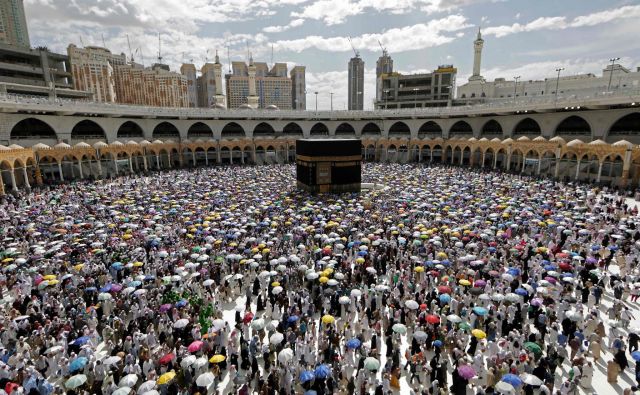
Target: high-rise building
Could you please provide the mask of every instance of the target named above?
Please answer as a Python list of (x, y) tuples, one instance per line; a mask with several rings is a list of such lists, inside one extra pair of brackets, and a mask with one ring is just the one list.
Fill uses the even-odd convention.
[[(247, 105), (252, 108), (268, 108), (275, 106), (280, 109), (292, 109), (295, 105), (292, 100), (293, 92), (292, 78), (287, 76), (287, 65), (283, 63), (276, 63), (270, 70), (265, 62), (254, 62), (251, 58), (248, 66), (245, 62), (232, 62), (232, 73), (225, 76), (226, 80), (228, 108), (239, 108)], [(298, 84), (304, 84), (303, 80)]]
[(350, 59), (348, 66), (348, 110), (363, 110), (364, 85), (364, 62), (356, 52), (356, 56)]
[(187, 83), (187, 94), (189, 105), (189, 107), (199, 107), (198, 98), (198, 93), (199, 87), (197, 82), (196, 72), (196, 68), (194, 64), (182, 64), (180, 70), (181, 74), (186, 77)]
[(101, 102), (116, 102), (116, 92), (114, 74), (114, 66), (126, 64), (126, 58), (125, 54), (117, 55), (112, 54), (108, 49), (99, 47), (91, 47), (79, 48), (72, 44), (68, 48), (68, 54), (74, 81), (74, 89), (80, 90), (93, 92), (94, 100)]
[(389, 55), (386, 49), (383, 48), (383, 52), (381, 57), (379, 57), (376, 63), (376, 96), (377, 100), (381, 100), (385, 92), (383, 92), (382, 87), (382, 77), (393, 73), (393, 59)]
[(473, 74), (469, 79), (470, 81), (477, 80), (483, 80), (482, 76), (480, 75), (481, 63), (482, 52), (484, 41), (481, 36), (481, 32), (478, 28), (477, 38), (474, 42), (474, 51)]
[(19, 46), (30, 48), (30, 43), (24, 8), (23, 0), (2, 0), (0, 3), (0, 43), (4, 43)]
[(295, 66), (291, 71), (290, 75), (292, 83), (292, 103), (293, 109), (298, 110), (306, 110), (306, 89), (305, 74), (306, 70), (305, 66)]
[(165, 107), (189, 107), (188, 79), (183, 75), (174, 72), (168, 71), (161, 67), (144, 68), (139, 65), (133, 64), (117, 65), (114, 71), (117, 82), (117, 91), (118, 103)]
[(431, 73), (426, 73), (405, 75), (395, 72), (382, 75), (381, 82), (383, 95), (377, 98), (375, 107), (385, 109), (408, 108), (438, 107), (450, 105), (455, 88), (455, 84), (457, 69), (450, 65), (441, 65)]

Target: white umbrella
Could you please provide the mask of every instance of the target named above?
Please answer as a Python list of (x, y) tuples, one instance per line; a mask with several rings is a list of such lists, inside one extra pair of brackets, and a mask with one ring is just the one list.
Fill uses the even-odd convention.
[(264, 319), (256, 319), (251, 322), (251, 327), (256, 330), (261, 330), (265, 327), (265, 323)]
[(224, 327), (226, 323), (224, 320), (220, 319), (216, 319), (212, 321), (212, 327), (216, 332), (220, 330)]
[(214, 381), (216, 376), (212, 373), (210, 372), (206, 372), (202, 374), (196, 379), (196, 384), (201, 387), (207, 387), (211, 385)]
[(293, 350), (290, 348), (284, 348), (278, 355), (278, 361), (284, 364), (291, 362), (293, 360), (294, 354)]
[(208, 366), (209, 362), (208, 358), (204, 357), (200, 357), (194, 362), (193, 367), (197, 369), (202, 367), (204, 366)]
[(446, 317), (448, 321), (452, 322), (453, 323), (458, 323), (462, 321), (461, 317), (457, 316), (459, 315), (451, 314)]
[(349, 304), (350, 304), (350, 298), (347, 296), (343, 296), (339, 298), (339, 303), (344, 305)]
[(174, 323), (173, 327), (177, 329), (180, 329), (185, 327), (189, 324), (189, 320), (187, 319), (179, 319)]
[(121, 359), (121, 357), (117, 356), (110, 356), (103, 361), (103, 364), (108, 366), (111, 365), (118, 363)]
[(419, 308), (419, 304), (414, 300), (408, 300), (406, 301), (405, 302), (405, 306), (410, 309), (412, 310), (416, 310)]
[(536, 376), (531, 374), (525, 373), (524, 373), (520, 375), (521, 380), (522, 379), (523, 383), (533, 386), (539, 386), (543, 384), (543, 381), (541, 380)]
[(132, 389), (130, 387), (124, 386), (126, 387), (121, 387), (112, 393), (112, 395), (129, 395)]
[(351, 289), (350, 295), (353, 297), (360, 297), (362, 295), (362, 291), (358, 289), (353, 289), (352, 291)]
[(141, 384), (139, 388), (138, 389), (138, 393), (146, 393), (155, 389), (157, 384), (155, 380), (150, 380)]
[(396, 325), (395, 323), (392, 327), (393, 332), (401, 334), (406, 334), (407, 330), (406, 326), (402, 324), (398, 323)]
[(275, 295), (277, 295), (283, 292), (283, 288), (281, 286), (277, 286), (272, 289), (272, 293)]
[(506, 394), (515, 394), (515, 390), (513, 386), (507, 382), (501, 381), (495, 385), (495, 390), (501, 393)]
[(188, 356), (182, 359), (180, 363), (180, 366), (184, 369), (188, 368), (189, 367), (195, 362), (196, 362), (197, 358), (195, 355), (188, 355)]
[(208, 279), (204, 281), (203, 282), (203, 286), (207, 286), (207, 287), (212, 285), (216, 282), (212, 279)]
[(281, 333), (277, 332), (272, 335), (271, 336), (269, 340), (270, 340), (270, 343), (275, 345), (281, 343), (284, 339), (284, 335)]
[(277, 320), (271, 320), (268, 324), (267, 322), (266, 328), (267, 330), (272, 331), (276, 330), (279, 324), (279, 321)]
[(141, 395), (160, 395), (160, 393), (156, 390), (154, 389), (149, 391), (143, 392), (137, 392)]
[(427, 339), (428, 336), (427, 333), (421, 330), (419, 330), (415, 332), (413, 336), (417, 341), (421, 342)]
[(126, 376), (122, 377), (120, 381), (118, 386), (122, 388), (127, 387), (132, 387), (136, 384), (138, 380), (138, 376), (135, 374), (127, 374)]

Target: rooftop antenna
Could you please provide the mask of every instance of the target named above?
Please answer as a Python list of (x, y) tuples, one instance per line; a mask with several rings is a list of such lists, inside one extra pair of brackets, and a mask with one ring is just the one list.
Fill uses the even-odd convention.
[(103, 48), (106, 48), (106, 44), (105, 41), (104, 36), (102, 33), (101, 35), (103, 46)]
[(229, 73), (233, 72), (232, 71), (231, 67), (230, 52), (229, 46), (227, 45), (228, 64), (229, 68)]
[(251, 57), (249, 49), (248, 41), (246, 39), (245, 41), (247, 52), (248, 60)]
[(359, 51), (356, 50), (354, 45), (353, 44), (352, 40), (350, 36), (348, 36), (348, 40), (352, 48), (356, 58), (359, 58), (360, 56)]
[(158, 54), (158, 63), (162, 63), (162, 59), (163, 59), (161, 55), (161, 36), (159, 32), (158, 35), (158, 41), (159, 45)]
[(274, 46), (275, 45), (271, 44), (271, 62), (273, 66), (274, 63)]
[(207, 49), (204, 57), (204, 63), (206, 64), (208, 61), (208, 55), (210, 51), (211, 50)]
[(127, 42), (130, 53), (130, 59), (131, 63), (134, 63), (134, 52), (133, 54), (132, 50), (128, 34), (126, 34)]
[(143, 68), (145, 64), (143, 53), (142, 50), (142, 47), (138, 47), (138, 48), (140, 55)]
[(81, 35), (78, 37), (80, 38), (80, 42), (83, 48), (85, 46)]

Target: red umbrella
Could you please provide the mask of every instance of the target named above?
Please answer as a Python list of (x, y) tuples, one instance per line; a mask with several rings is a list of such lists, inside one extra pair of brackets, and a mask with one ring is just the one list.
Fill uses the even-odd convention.
[(175, 356), (173, 353), (169, 353), (160, 358), (159, 362), (161, 365), (165, 365), (175, 358)]
[(204, 343), (201, 341), (197, 340), (193, 342), (188, 346), (188, 351), (192, 353), (199, 351), (202, 347)]
[(440, 322), (440, 317), (435, 315), (434, 315), (431, 314), (426, 316), (426, 321), (431, 324), (436, 324)]
[(559, 267), (560, 269), (569, 271), (572, 270), (572, 266), (569, 264), (565, 262), (563, 262), (559, 264)]
[(428, 306), (426, 305), (428, 304), (424, 304), (424, 303), (420, 305), (420, 309), (424, 311), (425, 310), (426, 310)]
[(431, 270), (429, 273), (433, 276), (439, 276), (439, 272), (436, 270)]
[(247, 324), (252, 321), (254, 316), (253, 313), (249, 312), (245, 314), (243, 321), (246, 325)]
[(447, 286), (441, 285), (442, 286), (438, 286), (438, 292), (442, 294), (443, 293), (451, 294), (450, 293), (452, 292), (451, 288)]
[(568, 254), (564, 253), (559, 253), (555, 255), (558, 258), (567, 258), (568, 256)]

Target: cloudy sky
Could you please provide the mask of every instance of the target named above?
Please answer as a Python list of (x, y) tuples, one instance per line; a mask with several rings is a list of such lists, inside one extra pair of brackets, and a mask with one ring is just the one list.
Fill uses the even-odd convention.
[[(24, 0), (33, 46), (44, 45), (55, 51), (66, 51), (67, 44), (102, 45), (103, 40), (111, 51), (129, 53), (126, 35), (130, 37), (136, 60), (149, 64), (157, 59), (159, 32), (162, 38), (162, 55), (175, 71), (182, 62), (194, 62), (198, 68), (218, 50), (226, 70), (228, 60), (247, 60), (247, 47), (256, 60), (271, 62), (272, 47), (274, 61), (307, 65), (307, 91), (319, 91), (318, 108), (329, 108), (329, 92), (334, 92), (334, 108), (342, 109), (346, 106), (347, 64), (353, 53), (347, 37), (351, 37), (365, 62), (365, 107), (371, 108), (375, 92), (375, 62), (381, 52), (379, 39), (393, 56), (395, 71), (414, 72), (432, 70), (440, 64), (454, 64), (458, 69), (458, 84), (465, 83), (472, 69), (473, 42), (478, 26), (482, 28), (485, 41), (481, 74), (489, 79), (519, 75), (524, 79), (537, 79), (553, 76), (555, 67), (565, 67), (567, 74), (590, 72), (600, 74), (610, 57), (621, 57), (624, 65), (634, 69), (640, 65), (640, 43), (637, 22), (640, 17), (640, 0), (286, 0)], [(313, 93), (308, 96), (308, 108), (314, 108)]]

